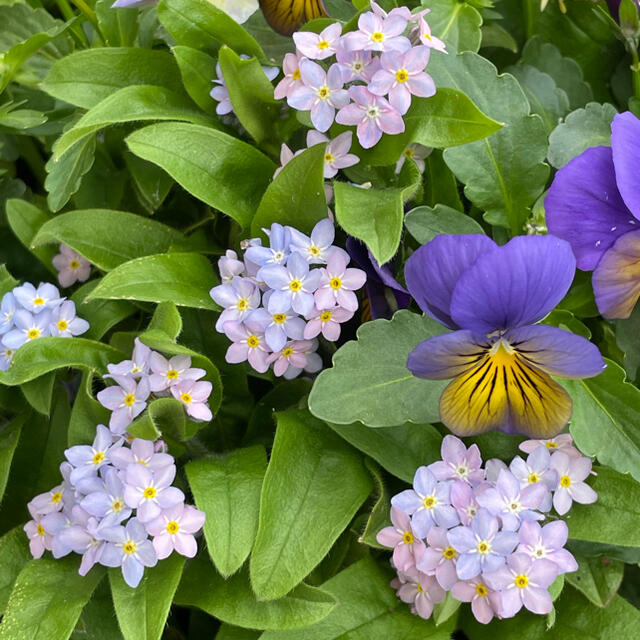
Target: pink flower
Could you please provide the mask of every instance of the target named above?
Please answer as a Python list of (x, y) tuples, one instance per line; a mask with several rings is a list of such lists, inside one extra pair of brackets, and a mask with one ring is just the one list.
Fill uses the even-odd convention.
[(244, 263), (238, 259), (236, 252), (232, 250), (227, 250), (224, 256), (221, 256), (218, 260), (218, 267), (222, 283), (225, 284), (230, 285), (235, 276), (241, 276), (244, 271)]
[(475, 498), (474, 489), (466, 482), (459, 480), (452, 482), (450, 493), (450, 498), (451, 504), (455, 509), (460, 519), (461, 523), (465, 526), (469, 526), (480, 508)]
[(409, 515), (397, 508), (392, 506), (390, 511), (392, 526), (383, 528), (377, 535), (376, 540), (382, 545), (393, 549), (393, 563), (397, 569), (404, 572), (415, 568), (416, 564), (421, 561), (426, 549), (425, 544), (411, 526)]
[(91, 263), (68, 246), (64, 244), (60, 244), (60, 253), (55, 256), (52, 260), (52, 264), (58, 271), (58, 280), (60, 285), (65, 288), (70, 286), (76, 282), (83, 282), (89, 279), (91, 267)]
[(183, 404), (188, 415), (197, 420), (209, 422), (213, 417), (207, 402), (212, 390), (212, 383), (207, 381), (199, 381), (187, 379), (170, 388), (172, 395)]
[(591, 459), (586, 457), (572, 458), (563, 452), (558, 451), (551, 456), (550, 468), (557, 472), (559, 482), (554, 492), (553, 503), (554, 508), (559, 515), (563, 515), (569, 511), (573, 501), (583, 504), (591, 504), (597, 500), (597, 493), (588, 485), (584, 481), (591, 471), (592, 463)]
[(342, 32), (342, 25), (339, 23), (333, 23), (327, 27), (319, 34), (311, 32), (298, 32), (293, 34), (293, 39), (296, 45), (298, 52), (310, 59), (317, 60), (322, 60), (330, 57), (334, 55)]
[(397, 596), (404, 602), (412, 605), (411, 611), (424, 619), (428, 619), (431, 615), (435, 604), (444, 600), (446, 594), (433, 576), (429, 576), (415, 569), (404, 572), (400, 571), (398, 576), (400, 585), (397, 591)]
[(131, 376), (134, 378), (139, 378), (147, 375), (149, 366), (148, 362), (151, 354), (151, 349), (140, 341), (138, 337), (134, 339), (134, 349), (131, 360), (126, 360), (122, 361), (116, 365), (112, 364), (107, 365), (109, 373), (103, 377), (126, 376)]
[(409, 21), (401, 14), (388, 15), (386, 19), (369, 11), (360, 15), (358, 22), (359, 30), (346, 35), (345, 40), (348, 50), (387, 51), (391, 50), (403, 52), (411, 48), (411, 43), (403, 34)]
[(430, 97), (434, 95), (436, 90), (433, 80), (424, 70), (429, 60), (430, 52), (429, 47), (417, 46), (404, 53), (392, 51), (383, 53), (381, 57), (381, 69), (377, 71), (368, 87), (370, 92), (382, 96), (389, 94), (389, 103), (403, 115), (407, 112), (411, 104), (411, 95), (422, 97)]
[(444, 437), (441, 446), (441, 454), (442, 460), (433, 463), (428, 467), (437, 480), (461, 480), (474, 487), (484, 480), (485, 472), (481, 467), (482, 459), (478, 446), (474, 444), (467, 448), (461, 440), (455, 436), (449, 434)]
[(275, 99), (279, 99), (288, 98), (292, 91), (298, 87), (303, 86), (299, 66), (300, 60), (304, 58), (299, 54), (288, 53), (284, 56), (283, 65), (284, 78), (278, 84), (275, 88), (274, 93)]
[(399, 174), (406, 160), (409, 159), (413, 160), (416, 164), (420, 172), (424, 174), (425, 168), (425, 159), (432, 153), (433, 149), (417, 143), (411, 143), (402, 153), (396, 164), (395, 173)]
[[(379, 5), (375, 1), (371, 0), (370, 5), (371, 9), (375, 15), (385, 18), (389, 16), (399, 15), (405, 19), (405, 20), (410, 21), (412, 16), (410, 9), (406, 7), (397, 7), (393, 9), (388, 13)], [(426, 8), (426, 12), (429, 12), (430, 10)]]
[(309, 321), (306, 326), (304, 332), (304, 338), (308, 340), (317, 336), (321, 333), (328, 340), (333, 342), (338, 340), (341, 330), (340, 325), (353, 317), (354, 312), (340, 307), (334, 307), (325, 309), (314, 309), (309, 316)]
[(327, 72), (318, 64), (309, 60), (301, 60), (300, 65), (300, 71), (304, 85), (292, 91), (288, 98), (289, 105), (296, 109), (305, 111), (310, 109), (312, 122), (315, 128), (322, 132), (327, 131), (333, 122), (336, 109), (340, 109), (349, 103), (348, 93), (343, 87), (342, 74), (338, 65), (334, 63)]
[(418, 570), (430, 575), (435, 575), (438, 582), (441, 587), (446, 590), (450, 590), (454, 584), (459, 580), (456, 571), (456, 565), (458, 554), (456, 551), (449, 543), (447, 535), (447, 530), (441, 527), (435, 526), (430, 528), (427, 534), (427, 547), (421, 560), (417, 565)]
[(155, 473), (142, 465), (136, 464), (127, 466), (126, 475), (126, 483), (124, 491), (124, 498), (128, 507), (137, 509), (136, 515), (140, 522), (144, 523), (152, 521), (160, 515), (163, 509), (167, 509), (176, 506), (184, 501), (184, 495), (181, 490), (171, 485), (175, 477), (176, 471), (175, 465), (163, 467)]
[[(275, 171), (273, 175), (274, 180), (280, 172), (281, 172), (285, 165), (289, 163), (293, 158), (301, 152), (301, 151), (294, 153), (284, 142), (281, 146), (280, 157), (280, 165)], [(246, 255), (245, 258), (246, 261)]]
[(352, 268), (347, 268), (348, 259), (341, 253), (335, 252), (330, 257), (324, 270), (319, 286), (314, 295), (317, 308), (328, 309), (334, 306), (338, 305), (349, 311), (355, 312), (359, 306), (354, 290), (360, 289), (366, 281), (366, 275), (363, 270)]
[(348, 153), (352, 144), (352, 132), (348, 131), (341, 133), (337, 137), (330, 141), (327, 137), (315, 130), (309, 130), (307, 134), (307, 146), (309, 147), (323, 143), (328, 143), (325, 153), (324, 178), (327, 179), (334, 177), (338, 172), (338, 170), (352, 166), (358, 163), (359, 159), (356, 155)]
[(372, 93), (364, 86), (352, 86), (349, 90), (349, 95), (355, 102), (344, 107), (337, 113), (336, 122), (346, 125), (357, 125), (357, 133), (358, 139), (363, 148), (372, 148), (380, 139), (383, 132), (389, 134), (398, 134), (404, 132), (405, 126), (401, 115), (387, 100)]
[(570, 457), (576, 458), (581, 457), (581, 454), (573, 444), (573, 440), (571, 434), (560, 434), (557, 436), (547, 440), (528, 440), (521, 442), (519, 446), (520, 450), (527, 453), (531, 453), (540, 446), (546, 446), (550, 453), (560, 451), (566, 454)]
[(97, 394), (97, 399), (103, 406), (112, 411), (109, 423), (109, 427), (113, 433), (120, 434), (124, 432), (129, 424), (145, 409), (150, 392), (148, 378), (142, 378), (138, 383), (132, 378), (119, 375), (112, 376), (118, 386), (112, 386), (108, 387)]
[(380, 62), (378, 57), (373, 57), (371, 51), (351, 51), (346, 48), (346, 44), (344, 43), (338, 47), (336, 54), (337, 62), (342, 74), (345, 83), (357, 80), (361, 80), (368, 83), (372, 78), (375, 73), (380, 67)]
[(44, 516), (36, 515), (33, 520), (26, 523), (23, 528), (29, 540), (29, 546), (31, 554), (35, 559), (42, 557), (45, 550), (51, 550), (52, 541), (52, 537), (51, 533), (47, 532), (42, 522)]
[(197, 554), (197, 545), (193, 534), (201, 529), (205, 521), (205, 513), (189, 505), (179, 504), (163, 511), (158, 517), (146, 524), (146, 531), (153, 536), (153, 546), (159, 560), (166, 558), (175, 550), (181, 555), (191, 558)]
[(412, 34), (417, 33), (422, 44), (430, 48), (432, 48), (443, 53), (448, 53), (446, 50), (446, 45), (443, 41), (436, 37), (432, 36), (430, 26), (421, 14), (417, 26), (413, 29)]
[(156, 352), (152, 352), (150, 357), (149, 364), (152, 372), (149, 378), (150, 389), (154, 392), (162, 391), (179, 383), (185, 380), (198, 380), (206, 375), (206, 370), (199, 368), (191, 368), (191, 357), (186, 355), (177, 355), (168, 360), (163, 356)]
[(311, 341), (307, 340), (288, 341), (283, 349), (270, 355), (267, 360), (269, 364), (273, 363), (274, 374), (278, 377), (288, 374), (289, 379), (295, 377), (300, 374), (307, 365), (307, 353), (313, 346)]
[(451, 589), (452, 596), (462, 602), (470, 602), (473, 615), (477, 620), (483, 624), (488, 624), (499, 611), (500, 603), (500, 595), (492, 589), (488, 587), (481, 577), (477, 577), (469, 580), (457, 582)]
[(139, 438), (135, 438), (131, 444), (131, 448), (125, 447), (121, 447), (115, 450), (110, 453), (110, 460), (113, 465), (119, 469), (126, 470), (130, 464), (138, 463), (154, 472), (161, 470), (164, 467), (171, 466), (175, 459), (170, 455), (163, 451), (157, 452), (155, 444), (151, 441)]
[(267, 359), (269, 352), (264, 336), (264, 332), (260, 324), (249, 322), (245, 324), (237, 322), (226, 322), (224, 328), (225, 334), (233, 343), (227, 350), (225, 357), (226, 361), (233, 364), (248, 361), (253, 368), (260, 373), (264, 373), (268, 370), (269, 366)]

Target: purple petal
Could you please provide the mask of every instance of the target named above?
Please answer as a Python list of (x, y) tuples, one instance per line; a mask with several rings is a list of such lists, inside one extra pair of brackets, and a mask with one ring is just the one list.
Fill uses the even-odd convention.
[(142, 564), (132, 556), (127, 556), (122, 563), (122, 574), (125, 581), (129, 586), (133, 588), (137, 587), (143, 577), (144, 569)]
[(510, 531), (500, 531), (495, 536), (492, 543), (492, 547), (495, 552), (501, 555), (505, 556), (513, 552), (514, 549), (518, 543), (519, 537), (517, 533)]
[(640, 218), (640, 148), (638, 144), (640, 137), (640, 120), (632, 113), (628, 111), (614, 117), (611, 128), (612, 132), (611, 140), (613, 160), (618, 189), (627, 206), (636, 218)]
[(462, 580), (467, 580), (475, 577), (479, 575), (481, 571), (481, 564), (480, 555), (476, 553), (471, 554), (466, 553), (461, 555), (457, 562), (456, 569), (458, 577)]
[(391, 502), (392, 505), (402, 511), (408, 514), (412, 514), (421, 506), (422, 502), (418, 495), (412, 490), (405, 490), (400, 493), (392, 497)]
[(575, 273), (575, 259), (568, 242), (551, 236), (517, 236), (503, 246), (479, 257), (475, 264), (463, 273), (455, 287), (451, 300), (451, 315), (456, 323), (463, 328), (485, 333), (533, 324), (540, 320), (557, 305), (569, 289)]
[(528, 587), (522, 590), (522, 599), (525, 607), (531, 612), (539, 614), (545, 614), (550, 613), (553, 608), (551, 597), (548, 591), (545, 589), (534, 587)]
[(427, 467), (421, 466), (415, 472), (413, 481), (413, 485), (417, 493), (424, 496), (432, 494), (436, 487), (436, 479)]
[(454, 549), (460, 553), (463, 553), (476, 547), (476, 539), (471, 529), (467, 527), (455, 527), (448, 532), (448, 536), (449, 542)]
[(483, 578), (489, 587), (496, 590), (506, 589), (513, 581), (513, 576), (510, 570), (506, 567), (502, 567), (496, 571), (484, 573)]
[(523, 605), (521, 593), (520, 594), (521, 589), (517, 588), (513, 588), (501, 592), (500, 599), (501, 606), (499, 612), (502, 617), (507, 618), (515, 616), (522, 607)]

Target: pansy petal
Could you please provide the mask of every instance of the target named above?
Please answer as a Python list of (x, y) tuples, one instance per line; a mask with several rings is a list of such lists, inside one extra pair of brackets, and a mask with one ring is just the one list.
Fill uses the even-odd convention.
[(611, 148), (601, 146), (591, 148), (575, 158), (557, 172), (545, 201), (546, 221), (550, 233), (569, 242), (575, 254), (578, 268), (585, 270), (594, 269), (604, 252), (613, 244), (617, 237), (637, 227), (638, 222), (627, 208), (618, 191)]
[(640, 137), (640, 120), (632, 112), (628, 111), (614, 117), (611, 127), (612, 134), (611, 139), (612, 151), (616, 180), (619, 191), (627, 206), (636, 218), (640, 219), (640, 148), (638, 144)]
[(475, 264), (462, 274), (456, 285), (451, 298), (451, 316), (460, 327), (486, 333), (533, 324), (548, 314), (563, 298), (571, 285), (575, 272), (575, 260), (570, 246), (566, 241), (548, 235), (544, 236), (517, 236), (503, 246), (479, 257)]

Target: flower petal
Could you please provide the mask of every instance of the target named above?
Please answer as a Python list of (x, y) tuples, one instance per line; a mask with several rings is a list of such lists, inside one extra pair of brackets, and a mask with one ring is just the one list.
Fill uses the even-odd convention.
[(620, 193), (626, 204), (635, 217), (640, 219), (640, 148), (638, 144), (640, 137), (640, 120), (632, 113), (628, 111), (615, 116), (611, 127), (612, 133), (611, 140), (613, 160), (617, 185)]

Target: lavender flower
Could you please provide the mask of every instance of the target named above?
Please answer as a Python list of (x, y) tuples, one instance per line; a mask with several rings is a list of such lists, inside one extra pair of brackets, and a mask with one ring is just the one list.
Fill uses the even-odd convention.
[(10, 349), (16, 350), (27, 342), (41, 337), (45, 337), (49, 335), (49, 328), (51, 315), (49, 310), (33, 315), (28, 311), (24, 309), (17, 310), (13, 317), (14, 324), (16, 328), (9, 331), (2, 337), (2, 344)]
[(474, 489), (466, 482), (459, 480), (455, 480), (451, 486), (450, 495), (451, 505), (455, 508), (460, 520), (463, 525), (468, 526), (476, 515), (480, 507), (475, 497)]
[(17, 309), (17, 304), (15, 298), (11, 292), (4, 293), (4, 295), (0, 304), (0, 335), (7, 333), (14, 325), (14, 315)]
[(110, 460), (113, 465), (119, 469), (125, 471), (130, 464), (138, 463), (147, 468), (153, 472), (158, 472), (163, 468), (173, 465), (174, 461), (172, 456), (163, 452), (156, 452), (154, 442), (140, 438), (135, 438), (131, 444), (130, 448), (124, 446), (110, 452)]
[(355, 311), (358, 307), (358, 302), (354, 291), (360, 289), (366, 281), (366, 275), (361, 269), (347, 268), (348, 256), (343, 252), (331, 254), (317, 289), (314, 294), (316, 306), (323, 309), (335, 306), (340, 306), (350, 311)]
[(558, 480), (557, 474), (554, 470), (549, 468), (551, 457), (548, 449), (543, 446), (539, 446), (528, 456), (526, 463), (520, 456), (516, 456), (512, 461), (509, 468), (513, 474), (519, 481), (522, 489), (531, 484), (543, 483), (549, 491), (543, 499), (538, 508), (542, 511), (546, 512), (550, 510), (551, 506), (551, 491), (557, 486)]
[(529, 555), (533, 560), (546, 559), (555, 563), (558, 568), (558, 573), (563, 573), (577, 571), (578, 565), (572, 554), (567, 550), (563, 548), (567, 541), (569, 532), (566, 522), (559, 520), (550, 522), (542, 527), (536, 522), (532, 521), (524, 522), (519, 531), (520, 542), (516, 550), (517, 553), (523, 553)]
[(274, 96), (276, 100), (287, 98), (297, 88), (303, 86), (299, 67), (300, 61), (304, 56), (298, 54), (286, 53), (283, 62), (283, 69), (284, 77), (275, 88), (274, 92)]
[(302, 372), (308, 365), (308, 355), (309, 351), (313, 350), (314, 344), (311, 340), (288, 341), (284, 348), (270, 355), (267, 360), (269, 364), (273, 364), (274, 373), (277, 377), (284, 376), (288, 379), (294, 378)]
[(126, 481), (124, 496), (127, 506), (137, 509), (137, 517), (140, 522), (145, 523), (157, 518), (163, 510), (184, 502), (184, 494), (180, 489), (171, 486), (176, 474), (176, 469), (174, 465), (164, 467), (154, 473), (142, 465), (137, 464), (128, 466), (126, 472)]
[(32, 520), (26, 523), (23, 528), (29, 540), (29, 546), (31, 554), (35, 559), (42, 557), (45, 550), (51, 550), (52, 538), (51, 533), (47, 532), (41, 520), (46, 516), (35, 515)]
[(198, 381), (191, 379), (186, 379), (169, 388), (172, 395), (183, 404), (188, 415), (196, 420), (209, 422), (213, 416), (207, 402), (212, 390), (212, 383), (207, 381)]
[(421, 559), (417, 564), (417, 569), (428, 575), (435, 575), (439, 585), (446, 591), (450, 590), (458, 580), (456, 569), (458, 554), (456, 550), (449, 544), (447, 530), (438, 526), (430, 528), (427, 534), (427, 547)]
[(246, 278), (234, 277), (231, 285), (222, 284), (212, 288), (209, 293), (212, 299), (218, 304), (224, 308), (217, 321), (215, 326), (217, 331), (223, 333), (225, 322), (242, 322), (260, 305), (260, 291), (253, 282)]
[(111, 376), (118, 386), (111, 386), (99, 392), (96, 397), (103, 406), (112, 411), (109, 423), (110, 429), (117, 434), (123, 434), (126, 428), (147, 406), (147, 400), (150, 394), (149, 382), (147, 377), (142, 378), (137, 382), (132, 378), (112, 374)]
[(124, 492), (124, 486), (119, 477), (117, 470), (113, 468), (108, 468), (104, 475), (104, 489), (101, 491), (91, 492), (80, 501), (80, 506), (89, 514), (101, 520), (104, 526), (111, 526), (119, 524), (130, 516), (133, 511), (125, 505)]
[(110, 363), (107, 367), (109, 374), (104, 377), (124, 376), (136, 378), (136, 379), (144, 377), (148, 374), (149, 364), (149, 360), (151, 353), (151, 349), (145, 345), (137, 338), (134, 339), (134, 348), (131, 360), (126, 360), (122, 361), (116, 365)]
[(441, 450), (442, 460), (433, 463), (428, 467), (437, 480), (461, 480), (473, 486), (477, 485), (484, 480), (485, 472), (481, 469), (482, 461), (481, 455), (477, 445), (473, 444), (467, 449), (463, 442), (455, 436), (446, 435), (442, 441)]
[(277, 223), (273, 223), (270, 230), (262, 229), (269, 237), (270, 243), (270, 247), (263, 247), (259, 244), (255, 244), (248, 247), (245, 253), (245, 258), (257, 265), (263, 266), (268, 264), (285, 265), (290, 253), (291, 236), (289, 227), (284, 227)]
[(290, 246), (292, 251), (299, 253), (311, 264), (325, 264), (332, 255), (337, 252), (345, 253), (337, 247), (333, 246), (335, 235), (335, 229), (332, 221), (328, 217), (316, 223), (309, 237), (296, 229), (290, 228)]
[(317, 337), (320, 333), (329, 341), (336, 341), (340, 338), (341, 329), (340, 325), (353, 317), (354, 312), (339, 306), (322, 309), (313, 309), (310, 315), (308, 316), (309, 320), (304, 330), (304, 338), (307, 340)]
[(58, 485), (50, 490), (35, 497), (28, 504), (29, 511), (41, 515), (46, 515), (50, 513), (60, 511), (64, 505), (63, 498), (64, 485)]
[[(274, 351), (279, 351), (283, 349), (288, 338), (300, 341), (303, 337), (306, 325), (305, 321), (290, 310), (285, 312), (271, 314), (264, 307), (253, 311), (250, 317), (250, 321), (260, 325), (264, 329), (265, 340), (269, 348)], [(270, 293), (265, 294), (265, 295), (265, 303), (267, 306)]]
[(363, 81), (367, 83), (370, 82), (374, 74), (380, 67), (380, 62), (378, 57), (373, 57), (371, 51), (352, 51), (347, 48), (343, 39), (336, 52), (337, 63), (342, 73), (344, 83), (346, 83), (357, 80)]
[(561, 451), (571, 457), (580, 457), (581, 455), (579, 451), (573, 445), (573, 440), (570, 434), (562, 433), (553, 438), (544, 440), (527, 440), (520, 443), (519, 448), (524, 452), (531, 453), (541, 446), (545, 446), (551, 454), (556, 451)]
[(451, 589), (452, 596), (462, 602), (470, 602), (473, 615), (481, 624), (487, 624), (492, 620), (494, 616), (499, 615), (500, 607), (501, 603), (499, 593), (488, 587), (485, 581), (480, 576), (469, 580), (457, 582)]
[(52, 263), (58, 272), (58, 281), (61, 287), (69, 287), (76, 282), (85, 282), (90, 277), (91, 263), (78, 253), (65, 244), (60, 244), (60, 253), (53, 257)]
[(76, 308), (74, 302), (70, 301), (65, 301), (56, 309), (51, 312), (49, 329), (50, 335), (61, 337), (73, 337), (85, 333), (89, 328), (89, 324), (86, 320), (76, 317)]
[(149, 359), (149, 364), (151, 371), (149, 378), (150, 391), (155, 392), (163, 391), (177, 384), (186, 380), (198, 380), (206, 375), (206, 370), (199, 368), (191, 368), (191, 357), (186, 355), (177, 355), (168, 360), (160, 354), (156, 352), (152, 352)]
[(407, 26), (407, 18), (401, 14), (390, 15), (384, 18), (371, 12), (367, 12), (360, 15), (358, 22), (358, 31), (352, 32), (346, 36), (346, 45), (350, 50), (381, 51), (397, 51), (404, 52), (411, 48), (411, 43), (403, 34)]
[(98, 425), (96, 431), (96, 437), (91, 445), (76, 445), (65, 450), (65, 456), (74, 468), (70, 475), (70, 480), (73, 485), (77, 484), (79, 480), (91, 476), (95, 476), (100, 468), (109, 463), (111, 453), (118, 449), (122, 445), (122, 441), (113, 443), (112, 434), (104, 425)]
[(396, 162), (395, 173), (399, 174), (407, 159), (413, 160), (416, 164), (421, 174), (425, 172), (425, 159), (432, 153), (433, 149), (417, 143), (411, 143), (405, 148), (400, 157)]
[(267, 360), (269, 353), (264, 336), (264, 331), (260, 324), (251, 322), (245, 324), (234, 322), (227, 322), (224, 327), (226, 336), (233, 342), (227, 350), (225, 357), (226, 361), (230, 363), (240, 363), (246, 361), (259, 373), (264, 373), (268, 370), (269, 364)]
[(443, 601), (446, 595), (444, 591), (437, 582), (435, 578), (415, 569), (404, 572), (400, 572), (398, 578), (398, 582), (392, 585), (397, 587), (397, 595), (402, 601), (412, 605), (412, 612), (427, 620), (431, 616), (435, 604)]
[(166, 558), (175, 550), (181, 555), (191, 558), (197, 554), (197, 545), (193, 534), (202, 528), (205, 520), (205, 513), (189, 505), (179, 504), (163, 511), (157, 518), (146, 524), (146, 528), (149, 534), (153, 536), (153, 546), (159, 560)]
[(340, 39), (343, 26), (339, 23), (332, 23), (318, 34), (311, 32), (298, 32), (293, 34), (293, 38), (298, 52), (307, 58), (313, 60), (322, 60), (333, 56), (336, 52), (336, 48)]
[(563, 515), (569, 511), (573, 501), (583, 504), (589, 504), (597, 501), (597, 493), (588, 485), (584, 481), (591, 471), (592, 465), (591, 459), (585, 457), (577, 458), (571, 458), (565, 453), (558, 451), (552, 455), (550, 466), (557, 473), (559, 480), (553, 496), (553, 507), (559, 515)]
[(307, 134), (307, 146), (309, 147), (323, 143), (328, 143), (325, 154), (324, 178), (327, 179), (335, 177), (340, 169), (346, 168), (354, 165), (359, 162), (359, 158), (353, 154), (348, 153), (352, 143), (352, 132), (347, 131), (340, 134), (330, 141), (327, 137), (315, 130), (310, 130)]
[(425, 551), (425, 545), (418, 533), (413, 527), (407, 514), (402, 510), (392, 506), (390, 513), (392, 525), (381, 530), (377, 535), (377, 540), (379, 544), (393, 549), (393, 564), (399, 571), (407, 571), (415, 567), (417, 563), (421, 561)]
[(13, 288), (13, 294), (16, 301), (26, 310), (36, 315), (46, 310), (58, 306), (61, 302), (58, 289), (54, 285), (47, 283), (40, 283), (37, 289), (30, 283), (26, 283), (21, 286)]
[(236, 252), (232, 250), (227, 250), (224, 256), (221, 256), (218, 260), (218, 267), (222, 284), (230, 285), (232, 282), (234, 277), (243, 275), (245, 268), (244, 263), (238, 259)]

